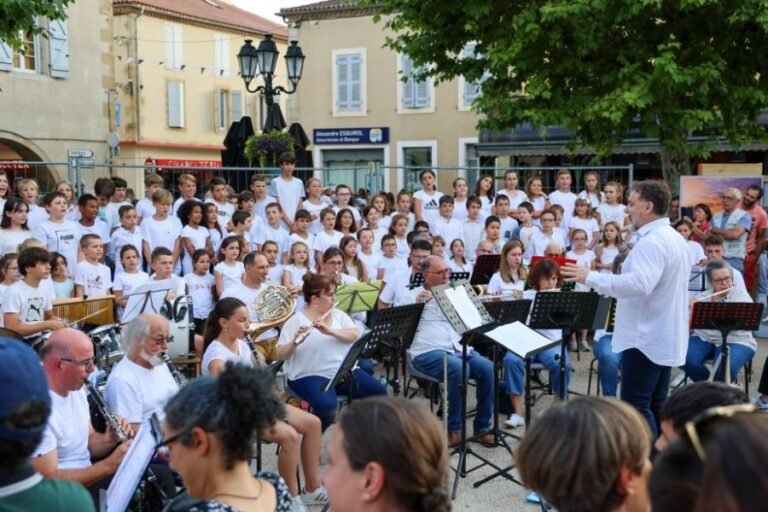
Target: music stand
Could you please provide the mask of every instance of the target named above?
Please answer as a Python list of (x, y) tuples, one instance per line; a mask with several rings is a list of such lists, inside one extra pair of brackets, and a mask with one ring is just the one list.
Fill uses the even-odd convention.
[(336, 291), (337, 308), (348, 314), (371, 311), (375, 308), (384, 282), (380, 280), (368, 282), (351, 284), (339, 286)]
[(561, 381), (560, 392), (560, 398), (564, 400), (566, 396), (565, 392), (566, 384), (566, 345), (572, 333), (580, 329), (588, 329), (592, 327), (600, 295), (594, 292), (570, 292), (546, 291), (537, 293), (534, 302), (529, 323), (529, 327), (533, 329), (560, 329), (562, 333), (559, 367)]
[[(461, 422), (460, 443), (450, 455), (459, 454), (453, 486), (452, 495), (453, 500), (457, 496), (459, 478), (465, 477), (468, 473), (486, 465), (493, 467), (497, 471), (503, 471), (496, 464), (474, 452), (467, 444), (467, 428), (466, 424), (467, 412), (468, 345), (472, 342), (475, 334), (491, 328), (496, 325), (494, 321), (467, 281), (457, 281), (431, 288), (432, 296), (455, 331), (462, 336), (461, 344), (462, 348), (461, 355), (462, 363), (461, 380), (459, 384), (459, 392), (461, 397)], [(468, 471), (466, 467), (467, 455), (473, 455), (482, 462)], [(449, 414), (446, 409), (443, 414)]]
[(424, 276), (422, 272), (417, 272), (411, 276), (409, 283), (408, 288), (412, 290), (421, 286), (423, 286), (424, 280)]
[[(387, 374), (388, 382), (391, 386), (395, 395), (400, 394), (399, 367), (402, 363), (402, 374), (406, 375), (405, 358), (401, 356), (412, 341), (419, 323), (424, 306), (423, 302), (414, 304), (376, 310), (373, 322), (373, 329), (381, 328), (385, 329), (386, 335), (379, 340), (379, 346), (392, 354), (393, 363), (389, 364), (389, 357), (383, 360)], [(393, 369), (393, 378), (389, 380), (389, 373), (390, 365)]]
[(691, 321), (691, 329), (714, 329), (720, 332), (722, 339), (722, 347), (720, 355), (715, 362), (708, 381), (712, 381), (720, 364), (724, 364), (724, 382), (730, 384), (731, 380), (730, 369), (730, 349), (726, 338), (733, 330), (740, 330), (753, 331), (759, 329), (763, 308), (763, 303), (707, 302), (696, 302), (693, 306)]
[(451, 272), (450, 275), (449, 279), (450, 281), (454, 281), (465, 280), (470, 278), (470, 274), (469, 272), (465, 272), (461, 271), (463, 272)]
[(472, 275), (470, 281), (470, 285), (488, 285), (493, 274), (500, 268), (501, 254), (482, 254), (484, 255), (479, 255), (474, 263)]
[(366, 354), (374, 350), (380, 341), (385, 335), (388, 327), (385, 325), (380, 326), (376, 326), (355, 341), (350, 348), (335, 375), (322, 389), (323, 392), (328, 392), (339, 384), (345, 381), (349, 381), (348, 403), (351, 403), (352, 397), (352, 375), (356, 368), (358, 360), (362, 358)]
[(688, 291), (697, 292), (703, 292), (706, 288), (706, 278), (705, 269), (695, 266), (693, 266), (690, 271), (688, 286)]

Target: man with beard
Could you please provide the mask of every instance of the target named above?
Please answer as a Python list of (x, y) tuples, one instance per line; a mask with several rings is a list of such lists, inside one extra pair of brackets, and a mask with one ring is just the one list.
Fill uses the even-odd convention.
[(746, 256), (744, 262), (744, 275), (747, 288), (750, 294), (754, 294), (756, 281), (757, 260), (766, 248), (766, 231), (768, 228), (768, 215), (762, 207), (760, 203), (763, 193), (762, 188), (756, 185), (751, 185), (744, 192), (742, 198), (741, 208), (748, 213), (751, 218), (751, 228), (748, 235), (746, 243)]

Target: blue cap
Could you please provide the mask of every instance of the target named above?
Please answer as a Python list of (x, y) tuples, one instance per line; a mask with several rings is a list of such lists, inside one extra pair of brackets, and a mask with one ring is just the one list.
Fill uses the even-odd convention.
[[(2, 392), (0, 396), (0, 422), (23, 405), (31, 401), (43, 402), (50, 407), (51, 402), (46, 375), (43, 370), (40, 360), (35, 352), (28, 346), (21, 342), (8, 338), (0, 338), (0, 388)], [(40, 434), (44, 431), (47, 421), (39, 426), (34, 426), (21, 429), (14, 429), (0, 425), (0, 438), (16, 440), (23, 440)]]

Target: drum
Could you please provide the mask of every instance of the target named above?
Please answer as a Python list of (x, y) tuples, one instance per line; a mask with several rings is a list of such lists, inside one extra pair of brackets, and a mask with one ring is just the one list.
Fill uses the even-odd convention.
[(55, 331), (44, 331), (36, 337), (32, 336), (28, 338), (24, 338), (23, 341), (29, 344), (35, 352), (39, 354), (44, 344), (53, 333)]
[(105, 368), (110, 366), (121, 359), (124, 354), (121, 345), (118, 332), (119, 328), (119, 324), (111, 324), (98, 327), (89, 332), (88, 334), (92, 341), (94, 346), (94, 353), (97, 363), (100, 367)]
[(181, 296), (176, 298), (164, 316), (168, 318), (170, 330), (169, 333), (174, 339), (173, 343), (169, 344), (167, 353), (171, 359), (186, 356), (190, 350), (190, 344), (189, 344), (191, 332), (194, 328), (194, 324), (190, 319), (189, 298), (186, 296)]

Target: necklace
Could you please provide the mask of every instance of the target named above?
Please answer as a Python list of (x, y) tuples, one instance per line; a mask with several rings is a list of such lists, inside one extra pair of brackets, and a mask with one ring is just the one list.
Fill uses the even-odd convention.
[(256, 496), (248, 496), (230, 493), (218, 493), (212, 496), (212, 498), (223, 497), (227, 497), (239, 499), (250, 500), (258, 500), (261, 496), (263, 492), (263, 484), (261, 480), (257, 479), (259, 486), (259, 490)]

